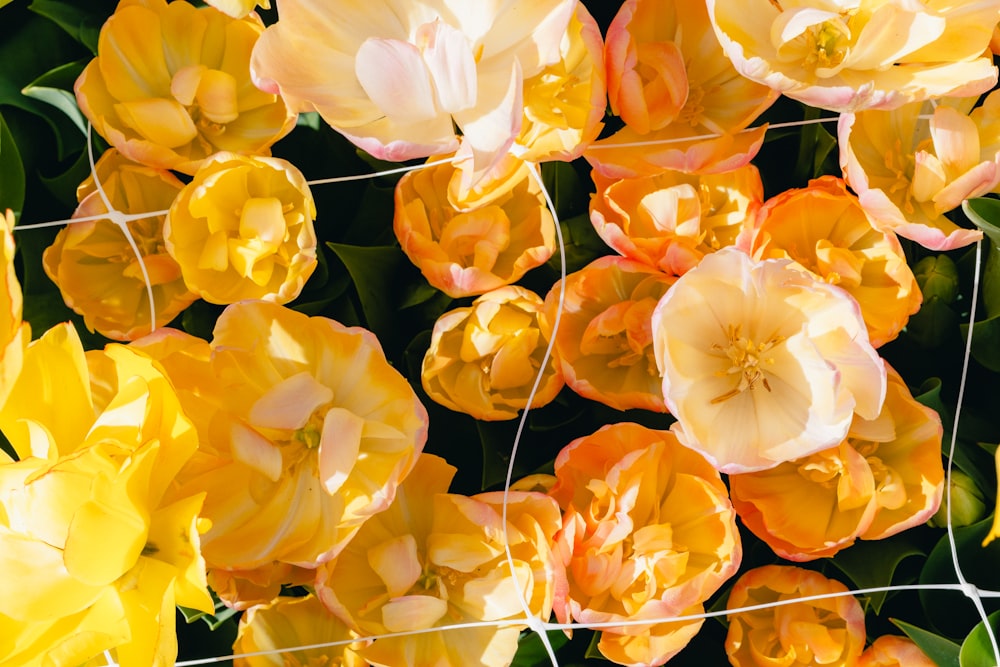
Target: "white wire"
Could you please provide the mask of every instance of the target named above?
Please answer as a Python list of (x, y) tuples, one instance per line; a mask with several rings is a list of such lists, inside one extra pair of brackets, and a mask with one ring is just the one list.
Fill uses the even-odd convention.
[[(515, 585), (525, 618), (490, 622), (472, 622), (337, 641), (176, 662), (176, 667), (192, 667), (223, 662), (236, 658), (282, 654), (288, 652), (346, 645), (358, 642), (469, 628), (521, 626), (525, 624), (538, 634), (554, 667), (560, 667), (546, 632), (582, 628), (594, 629), (645, 626), (658, 623), (690, 621), (765, 609), (808, 601), (902, 590), (960, 590), (972, 601), (984, 623), (998, 665), (1000, 665), (1000, 648), (982, 604), (982, 598), (1000, 597), (1000, 592), (981, 590), (967, 581), (959, 563), (951, 513), (951, 473), (971, 351), (972, 332), (980, 284), (981, 242), (977, 242), (976, 267), (965, 350), (946, 475), (947, 529), (952, 559), (958, 584), (942, 584), (893, 585), (806, 596), (757, 605), (666, 618), (626, 620), (600, 623), (554, 623), (542, 620), (532, 614), (519, 585)], [(566, 273), (565, 245), (554, 203), (534, 164), (530, 172), (540, 186), (554, 221), (560, 258), (560, 285), (556, 315), (553, 321), (551, 336), (516, 431), (505, 481), (502, 506), (505, 557), (516, 581), (513, 557), (508, 544), (507, 508), (516, 457), (526, 420), (553, 348), (564, 305)], [(88, 160), (99, 195), (108, 210), (108, 214), (15, 226), (14, 231), (26, 230), (105, 219), (109, 219), (121, 229), (135, 254), (145, 281), (150, 304), (151, 326), (155, 328), (155, 313), (152, 288), (143, 258), (126, 222), (167, 214), (167, 210), (125, 215), (113, 207), (96, 174), (91, 137), (92, 128), (88, 125)], [(383, 176), (407, 172), (453, 162), (453, 157), (417, 165), (400, 167), (371, 173), (309, 181), (309, 185), (315, 185), (372, 179)], [(717, 138), (720, 134), (613, 145), (595, 145), (593, 149), (645, 146)], [(836, 116), (768, 125), (766, 130), (837, 121)], [(109, 666), (117, 666), (109, 651), (105, 651)], [(742, 130), (746, 132), (759, 128), (755, 127)]]

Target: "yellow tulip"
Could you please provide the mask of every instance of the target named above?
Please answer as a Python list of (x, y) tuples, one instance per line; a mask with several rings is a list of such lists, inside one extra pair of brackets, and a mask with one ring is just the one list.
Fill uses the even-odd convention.
[[(362, 637), (393, 632), (424, 631), (417, 634), (381, 638), (357, 653), (374, 665), (426, 667), (508, 666), (517, 650), (519, 632), (526, 627), (521, 596), (531, 614), (546, 620), (551, 612), (557, 572), (551, 544), (560, 523), (558, 506), (551, 498), (536, 492), (511, 492), (507, 498), (506, 536), (502, 520), (503, 492), (484, 493), (469, 497), (446, 492), (456, 469), (434, 455), (423, 454), (388, 509), (370, 518), (335, 560), (319, 568), (316, 589), (321, 601)], [(514, 621), (496, 626), (433, 630), (439, 627), (474, 621)], [(513, 573), (504, 550), (505, 536), (512, 556)]]
[[(423, 388), (433, 400), (453, 410), (463, 412), (483, 421), (514, 419), (526, 404), (529, 392), (535, 382), (548, 341), (542, 335), (536, 320), (543, 304), (541, 298), (524, 288), (510, 286), (488, 292), (474, 301), (470, 307), (456, 309), (443, 314), (435, 323), (430, 345), (424, 358), (421, 374)], [(544, 370), (541, 383), (532, 401), (532, 407), (541, 407), (552, 401), (564, 385), (554, 358), (550, 356)]]
[(118, 345), (85, 354), (72, 326), (62, 325), (46, 333), (26, 350), (24, 370), (14, 387), (20, 402), (3, 406), (0, 422), (22, 460), (0, 466), (0, 566), (8, 573), (0, 587), (0, 627), (20, 638), (0, 658), (49, 659), (58, 664), (80, 664), (110, 648), (123, 667), (172, 664), (176, 656), (175, 603), (209, 612), (215, 609), (206, 587), (205, 565), (200, 553), (199, 516), (203, 495), (178, 492), (174, 478), (197, 448), (197, 436), (167, 380), (150, 358)]
[(17, 278), (14, 265), (15, 245), (12, 232), (15, 222), (12, 211), (7, 209), (4, 215), (0, 217), (0, 407), (4, 403), (21, 369), (24, 351), (31, 338), (30, 325), (22, 320), (23, 299), (20, 284)]
[(211, 7), (199, 9), (189, 3), (160, 0), (122, 0), (101, 30), (97, 55), (84, 70), (74, 85), (78, 104), (97, 132), (129, 159), (156, 168), (171, 169), (193, 174), (205, 158), (220, 150), (249, 154), (268, 154), (271, 145), (294, 128), (295, 116), (278, 96), (257, 90), (250, 80), (249, 66), (251, 50), (265, 27), (255, 14), (238, 21)]
[[(230, 306), (219, 316), (211, 343), (168, 329), (132, 343), (161, 361), (197, 427), (201, 443), (199, 453), (178, 481), (185, 493), (207, 493), (202, 514), (213, 524), (201, 539), (209, 569), (228, 571), (266, 588), (281, 581), (280, 563), (311, 569), (335, 556), (364, 522), (388, 506), (426, 440), (427, 414), (408, 382), (386, 360), (375, 336), (365, 329), (346, 327), (325, 317), (310, 317), (275, 304), (262, 301), (243, 301)], [(256, 597), (261, 588), (247, 587)]]
[[(129, 340), (150, 332), (150, 305), (148, 301), (146, 281), (134, 252), (122, 230), (109, 218), (71, 223), (61, 230), (43, 256), (43, 265), (47, 274), (58, 286), (65, 302), (83, 317), (88, 328), (112, 339)], [(125, 158), (116, 149), (109, 149), (97, 163), (95, 171), (104, 193), (114, 210), (127, 214), (138, 214), (167, 209), (184, 185), (169, 172), (139, 165)], [(157, 328), (167, 324), (197, 298), (184, 284), (178, 264), (165, 250), (162, 229), (165, 216), (159, 215), (128, 222), (128, 228), (141, 254), (152, 289)], [(77, 195), (80, 202), (73, 218), (103, 215), (109, 211), (92, 175), (78, 188)]]
[(179, 265), (184, 282), (192, 291), (210, 303), (227, 304), (246, 299), (261, 299), (283, 304), (296, 298), (317, 265), (316, 250), (317, 241), (313, 225), (316, 211), (312, 194), (301, 172), (288, 162), (276, 158), (254, 157), (222, 152), (207, 159), (172, 203), (163, 230), (166, 249)]

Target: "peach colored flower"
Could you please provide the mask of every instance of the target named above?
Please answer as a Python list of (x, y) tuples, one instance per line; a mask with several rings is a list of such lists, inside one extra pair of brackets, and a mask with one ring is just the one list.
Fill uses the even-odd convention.
[[(539, 372), (548, 341), (542, 335), (538, 325), (538, 314), (544, 304), (539, 296), (519, 286), (510, 286), (488, 292), (474, 301), (470, 307), (460, 308), (444, 313), (435, 323), (430, 344), (423, 361), (421, 376), (424, 389), (433, 400), (449, 408), (486, 421), (514, 419), (524, 407)], [(532, 407), (543, 407), (554, 399), (564, 385), (554, 359), (549, 357), (537, 392), (532, 398)]]
[[(508, 666), (516, 653), (519, 632), (526, 627), (522, 598), (530, 613), (546, 620), (551, 613), (557, 567), (550, 545), (561, 521), (557, 502), (542, 494), (533, 492), (485, 493), (469, 497), (445, 492), (456, 470), (442, 459), (424, 453), (388, 509), (370, 518), (335, 560), (319, 568), (316, 586), (319, 599), (361, 636), (379, 635), (389, 632), (425, 632), (381, 638), (357, 653), (374, 665), (426, 667)], [(476, 621), (515, 621), (510, 624), (434, 631), (455, 624)], [(513, 563), (509, 566), (504, 547), (506, 537)], [(501, 511), (506, 499), (506, 534)]]
[[(976, 123), (966, 115), (974, 99), (948, 101), (931, 108), (929, 103), (914, 102), (890, 111), (873, 110), (841, 115), (838, 128), (841, 167), (848, 184), (858, 193), (859, 201), (877, 227), (891, 230), (932, 250), (948, 250), (971, 244), (983, 236), (981, 231), (958, 227), (945, 214), (960, 205), (963, 200), (987, 193), (1000, 181), (997, 151), (982, 152)], [(921, 115), (932, 112), (928, 133)]]
[(179, 265), (185, 285), (210, 303), (227, 304), (246, 299), (262, 299), (283, 304), (296, 298), (316, 266), (316, 237), (313, 225), (316, 213), (313, 197), (303, 175), (292, 165), (284, 160), (220, 152), (207, 159), (171, 204), (163, 230), (166, 249)]
[(842, 112), (876, 108), (889, 109), (911, 102), (945, 96), (974, 96), (989, 90), (997, 81), (997, 72), (987, 51), (993, 28), (1000, 18), (1000, 2), (992, 0), (971, 4), (932, 0), (924, 2), (900, 2), (896, 0), (827, 0), (821, 1), (787, 0), (707, 0), (708, 12), (722, 48), (741, 74), (811, 106)]
[[(462, 180), (467, 188), (491, 169), (510, 149), (521, 131), (524, 114), (524, 82), (562, 59), (561, 44), (577, 2), (573, 0), (516, 0), (493, 6), (432, 0), (416, 4), (391, 0), (338, 6), (314, 0), (285, 0), (279, 21), (267, 29), (254, 50), (252, 65), (254, 80), (264, 90), (281, 94), (291, 107), (300, 111), (318, 111), (327, 123), (360, 147), (380, 159), (404, 160), (457, 151), (463, 165)], [(303, 44), (309, 44), (310, 59), (301, 58)]]
[(789, 190), (768, 200), (760, 210), (750, 231), (749, 252), (756, 259), (788, 258), (830, 283), (845, 289), (858, 302), (873, 346), (878, 347), (894, 339), (921, 305), (922, 294), (895, 234), (890, 230), (874, 228), (856, 196), (848, 191), (843, 181), (831, 176), (811, 180), (807, 188)]
[(74, 85), (78, 104), (97, 132), (129, 159), (152, 167), (194, 173), (206, 157), (220, 150), (251, 154), (267, 154), (271, 145), (293, 128), (296, 117), (276, 95), (256, 89), (249, 78), (250, 52), (264, 28), (256, 14), (237, 21), (212, 8), (198, 9), (189, 3), (160, 0), (122, 0), (101, 31), (97, 55), (84, 70)]
[(603, 41), (599, 27), (582, 2), (578, 3), (560, 44), (561, 60), (546, 66), (537, 74), (525, 80), (523, 86), (524, 115), (519, 134), (511, 150), (525, 161), (538, 162), (553, 160), (570, 161), (580, 156), (585, 148), (596, 139), (602, 128), (606, 102)]
[[(592, 435), (575, 440), (562, 450), (555, 460), (556, 484), (550, 492), (564, 510), (563, 527), (557, 537), (556, 549), (566, 569), (567, 585), (558, 587), (554, 609), (560, 622), (607, 623), (623, 620), (662, 619), (701, 611), (700, 605), (739, 569), (741, 545), (727, 491), (718, 473), (699, 455), (682, 446), (670, 431), (656, 431), (628, 422), (605, 426)], [(600, 647), (605, 656), (622, 664), (661, 665), (686, 644), (701, 626), (701, 620), (677, 625), (628, 626), (603, 630)]]
[[(153, 289), (153, 307), (156, 317), (153, 327), (145, 277), (134, 252), (122, 229), (109, 218), (72, 223), (63, 228), (43, 254), (43, 266), (50, 279), (57, 284), (66, 304), (83, 317), (88, 329), (117, 340), (130, 340), (168, 323), (197, 298), (185, 285), (177, 262), (166, 252), (162, 233), (164, 214), (130, 221), (126, 225), (139, 250)], [(125, 158), (114, 148), (107, 151), (96, 164), (95, 170), (101, 186), (113, 209), (127, 215), (166, 210), (184, 185), (170, 172), (142, 166)], [(77, 190), (80, 203), (72, 218), (98, 216), (109, 213), (92, 175)]]
[(502, 165), (504, 173), (495, 177), (482, 189), (459, 194), (459, 171), (451, 164), (442, 164), (407, 173), (396, 185), (393, 228), (403, 250), (432, 286), (455, 298), (480, 294), (516, 282), (528, 271), (545, 263), (555, 250), (555, 231), (554, 222), (538, 182), (528, 171), (534, 167), (510, 156)]
[(333, 557), (370, 516), (388, 507), (426, 440), (427, 414), (406, 380), (388, 364), (373, 333), (358, 327), (349, 328), (327, 318), (307, 316), (276, 304), (260, 301), (245, 301), (229, 306), (218, 319), (211, 344), (167, 328), (133, 343), (159, 359), (169, 374), (194, 421), (201, 440), (200, 455), (180, 478), (182, 489), (207, 492), (203, 514), (213, 524), (203, 537), (203, 552), (210, 568), (244, 573), (252, 569), (257, 580), (275, 582), (275, 572), (266, 570), (284, 563), (310, 568)]
[(594, 143), (584, 154), (593, 167), (607, 176), (618, 178), (652, 174), (664, 168), (688, 172), (717, 173), (745, 165), (757, 153), (763, 140), (764, 128), (742, 133), (779, 96), (775, 92), (738, 74), (714, 37), (705, 6), (699, 2), (674, 2), (667, 0), (625, 0), (608, 29), (606, 44), (608, 88), (611, 109), (620, 116), (627, 126), (609, 138)]
[(597, 232), (608, 245), (621, 255), (652, 266), (672, 275), (681, 275), (696, 265), (705, 254), (733, 244), (748, 219), (752, 218), (763, 199), (763, 187), (756, 166), (747, 165), (733, 171), (712, 175), (697, 175), (667, 170), (651, 176), (614, 180), (603, 177), (595, 170), (592, 176), (598, 190), (589, 203), (591, 220)]
[(253, 569), (245, 570), (235, 570), (213, 569), (207, 572), (207, 581), (214, 593), (230, 608), (241, 611), (247, 610), (256, 605), (266, 605), (276, 600), (280, 595), (282, 586), (306, 586), (311, 584), (315, 577), (315, 570), (307, 568), (299, 567), (284, 562), (273, 562)]
[[(359, 657), (354, 649), (362, 647), (362, 643), (351, 644), (347, 643), (328, 647), (299, 649), (295, 648), (342, 641), (346, 642), (357, 637), (313, 595), (299, 598), (279, 597), (269, 604), (253, 607), (240, 619), (237, 637), (233, 645), (234, 667), (303, 667), (328, 665), (340, 667), (365, 667), (368, 663)], [(281, 651), (262, 655), (246, 655), (263, 651)]]
[[(565, 298), (558, 330), (555, 334), (554, 350), (567, 386), (580, 395), (620, 410), (636, 408), (665, 412), (652, 346), (651, 317), (656, 304), (673, 283), (674, 278), (646, 265), (623, 257), (605, 256), (566, 277)], [(546, 297), (540, 323), (543, 336), (550, 338), (559, 304), (560, 281), (553, 286)]]
[(877, 638), (862, 654), (857, 663), (857, 667), (936, 667), (936, 663), (923, 653), (919, 647), (910, 639), (906, 637), (893, 635), (884, 635)]
[(73, 327), (63, 324), (48, 331), (25, 351), (25, 367), (0, 415), (0, 425), (22, 460), (0, 465), (0, 566), (6, 574), (0, 588), (0, 636), (14, 639), (0, 646), (0, 662), (7, 664), (82, 664), (110, 649), (122, 667), (171, 666), (176, 656), (175, 603), (211, 612), (214, 608), (205, 583), (205, 565), (199, 549), (199, 514), (203, 495), (179, 493), (174, 484), (176, 475), (198, 446), (197, 435), (167, 380), (151, 359), (119, 344), (85, 354)]
[(846, 292), (794, 267), (790, 260), (754, 261), (737, 248), (726, 248), (706, 256), (697, 267), (683, 274), (659, 302), (652, 316), (652, 341), (666, 405), (679, 421), (673, 426), (682, 442), (704, 454), (719, 470), (730, 474), (764, 469), (837, 445), (844, 439), (855, 413), (872, 420), (879, 415), (886, 392), (885, 368), (870, 344), (858, 305)]
[[(826, 667), (854, 667), (863, 651), (865, 642), (865, 617), (861, 606), (844, 585), (817, 572), (791, 566), (771, 565), (750, 570), (739, 578), (730, 593), (726, 608), (732, 610), (725, 646), (730, 663), (735, 667), (756, 667), (760, 665), (822, 665)], [(739, 611), (740, 607), (785, 601), (782, 605), (753, 611)], [(839, 596), (800, 602), (787, 602), (805, 596), (844, 593)]]
[(770, 470), (730, 476), (730, 489), (733, 503), (745, 525), (782, 557), (796, 562), (831, 556), (854, 543), (855, 539), (882, 539), (927, 521), (938, 509), (944, 488), (944, 473), (941, 457), (942, 426), (937, 413), (915, 401), (899, 374), (889, 367), (886, 400), (879, 418), (868, 422), (856, 416), (846, 439), (837, 446), (780, 465)]
[(0, 406), (1, 408), (21, 369), (24, 350), (31, 339), (30, 324), (22, 321), (23, 297), (14, 266), (15, 246), (12, 233), (15, 223), (12, 211), (8, 208), (0, 219)]

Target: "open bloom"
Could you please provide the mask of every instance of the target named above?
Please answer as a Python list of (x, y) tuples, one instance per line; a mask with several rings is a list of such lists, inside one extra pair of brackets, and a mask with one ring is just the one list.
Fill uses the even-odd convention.
[(613, 180), (603, 177), (596, 170), (592, 173), (598, 192), (591, 198), (590, 215), (595, 229), (604, 241), (619, 254), (655, 267), (668, 274), (679, 275), (694, 267), (705, 254), (734, 243), (747, 221), (752, 218), (763, 199), (763, 187), (758, 170), (751, 164), (732, 171), (710, 175), (697, 175), (667, 170), (651, 176)]
[[(877, 227), (891, 230), (932, 250), (948, 250), (971, 244), (983, 236), (980, 231), (959, 227), (945, 215), (967, 199), (985, 194), (1000, 182), (997, 149), (982, 151), (977, 124), (967, 114), (974, 98), (960, 100), (949, 100), (932, 108), (927, 103), (914, 102), (890, 111), (873, 110), (841, 115), (838, 127), (841, 166), (847, 183), (858, 193), (859, 201)], [(929, 122), (919, 116), (933, 113)]]
[[(316, 587), (319, 598), (361, 636), (427, 630), (423, 633), (381, 638), (357, 652), (372, 665), (428, 667), (506, 667), (516, 654), (519, 633), (528, 624), (459, 628), (436, 632), (432, 628), (467, 622), (491, 622), (524, 619), (525, 610), (545, 620), (551, 612), (557, 569), (550, 545), (561, 520), (558, 506), (553, 499), (536, 492), (484, 493), (469, 497), (446, 492), (456, 469), (434, 455), (423, 454), (389, 508), (368, 520), (337, 558), (319, 570)], [(506, 501), (506, 526), (501, 515)], [(508, 563), (505, 540), (513, 563)]]
[(524, 116), (519, 134), (511, 150), (523, 160), (533, 162), (556, 160), (568, 161), (577, 158), (590, 143), (595, 140), (602, 129), (606, 100), (603, 41), (599, 27), (582, 2), (577, 4), (574, 14), (560, 43), (561, 60), (544, 67), (538, 74), (525, 79), (523, 86)]
[(794, 267), (789, 260), (754, 261), (737, 248), (726, 248), (706, 256), (699, 265), (679, 278), (655, 308), (652, 318), (652, 340), (657, 366), (662, 374), (664, 402), (678, 420), (674, 427), (683, 443), (700, 451), (722, 472), (735, 473), (764, 469), (837, 445), (846, 435), (855, 412), (868, 420), (877, 418), (886, 393), (886, 370), (870, 342), (857, 303), (844, 291)]
[(244, 156), (225, 152), (212, 155), (172, 202), (163, 230), (166, 249), (179, 265), (185, 284), (202, 298), (212, 303), (227, 304), (244, 299), (262, 299), (283, 304), (296, 298), (316, 266), (316, 237), (313, 225), (316, 213), (313, 197), (303, 175), (291, 163), (275, 158)]
[(857, 667), (936, 667), (937, 663), (933, 661), (908, 637), (893, 635), (884, 635), (877, 638), (862, 654), (857, 663)]
[[(510, 149), (521, 130), (524, 113), (524, 82), (562, 59), (561, 44), (577, 2), (573, 0), (515, 0), (494, 6), (433, 0), (417, 4), (396, 0), (346, 5), (304, 0), (288, 0), (281, 5), (280, 21), (268, 28), (254, 49), (252, 65), (254, 80), (262, 89), (280, 94), (297, 111), (318, 111), (328, 124), (364, 150), (381, 159), (404, 160), (457, 151), (463, 162), (463, 180), (467, 186), (478, 180)], [(303, 61), (302, 47), (307, 44), (311, 57)]]
[(605, 256), (566, 277), (565, 296), (557, 330), (553, 332), (560, 301), (561, 281), (553, 286), (546, 297), (540, 322), (544, 337), (555, 337), (554, 350), (567, 386), (580, 395), (620, 410), (636, 408), (665, 412), (652, 346), (651, 315), (658, 301), (673, 284), (674, 278), (649, 266), (623, 257)]
[(97, 132), (129, 159), (157, 168), (193, 173), (207, 156), (222, 150), (250, 154), (267, 154), (271, 145), (292, 129), (296, 118), (277, 95), (260, 91), (251, 83), (249, 68), (251, 50), (265, 27), (255, 14), (236, 21), (213, 8), (197, 8), (190, 3), (161, 0), (123, 0), (101, 29), (97, 57), (86, 67), (74, 85), (78, 104)]
[(232, 17), (237, 19), (244, 18), (259, 6), (265, 9), (270, 9), (271, 5), (269, 0), (207, 0), (207, 4)]
[[(140, 252), (145, 274), (124, 230), (109, 218), (75, 222), (62, 229), (43, 256), (43, 265), (47, 274), (58, 286), (65, 302), (83, 317), (88, 328), (112, 339), (127, 340), (149, 333), (153, 328), (167, 324), (198, 297), (184, 285), (179, 265), (165, 250), (163, 231), (163, 214), (128, 221), (127, 228)], [(104, 193), (114, 210), (127, 215), (167, 210), (184, 185), (170, 172), (135, 164), (112, 147), (96, 163), (96, 174)], [(76, 190), (79, 203), (73, 218), (97, 216), (108, 213), (108, 209), (92, 175)], [(153, 304), (149, 303), (146, 275), (152, 288)], [(155, 321), (151, 322), (151, 312), (155, 312)]]
[[(742, 131), (778, 98), (774, 91), (739, 74), (726, 57), (714, 35), (704, 3), (663, 0), (625, 0), (607, 31), (606, 52), (609, 100), (612, 109), (627, 125), (613, 136), (594, 143), (584, 156), (596, 169), (609, 177), (651, 175), (664, 168), (699, 173), (719, 173), (747, 164), (760, 148), (765, 128)], [(631, 145), (641, 141), (641, 148)]]
[(909, 102), (945, 96), (974, 96), (989, 90), (998, 80), (988, 49), (993, 29), (1000, 18), (1000, 2), (992, 0), (970, 4), (933, 0), (922, 2), (901, 2), (894, 0), (831, 0), (827, 1), (773, 0), (707, 0), (708, 11), (715, 31), (727, 55), (742, 74), (809, 105), (841, 112), (851, 112), (869, 108), (891, 109)]
[(887, 396), (881, 413), (875, 421), (855, 417), (846, 440), (836, 446), (767, 470), (730, 476), (731, 500), (745, 525), (783, 558), (799, 561), (831, 556), (858, 539), (882, 539), (927, 521), (938, 510), (944, 487), (944, 472), (940, 454), (942, 427), (937, 413), (915, 401), (901, 377), (889, 367)]
[[(725, 646), (732, 667), (757, 667), (761, 665), (820, 665), (832, 667), (854, 667), (863, 651), (866, 637), (864, 612), (859, 603), (840, 582), (825, 577), (820, 573), (791, 566), (770, 565), (751, 570), (739, 578), (730, 593), (726, 608), (732, 611)], [(804, 596), (843, 592), (842, 596), (788, 603), (755, 611), (739, 611), (739, 607), (794, 600)]]
[[(479, 420), (497, 420), (514, 419), (525, 405), (540, 369), (548, 340), (542, 336), (537, 319), (543, 304), (539, 296), (521, 287), (510, 286), (492, 291), (475, 300), (471, 306), (448, 311), (435, 322), (430, 345), (424, 358), (421, 373), (423, 388), (433, 400), (454, 410), (466, 413)], [(542, 381), (532, 399), (532, 407), (540, 407), (552, 401), (565, 384), (551, 355), (542, 372)]]
[(203, 513), (213, 524), (203, 537), (203, 552), (210, 568), (239, 571), (290, 564), (311, 568), (335, 555), (367, 518), (388, 506), (426, 440), (427, 414), (406, 380), (388, 364), (374, 335), (362, 328), (349, 328), (325, 317), (310, 317), (275, 304), (259, 301), (245, 301), (229, 306), (218, 319), (211, 343), (166, 328), (134, 343), (160, 359), (193, 417), (202, 441), (198, 459), (182, 474), (181, 488), (207, 492)]
[[(701, 610), (699, 606), (738, 570), (742, 553), (734, 513), (720, 475), (699, 455), (682, 446), (670, 431), (657, 431), (627, 422), (606, 426), (591, 435), (573, 441), (555, 458), (556, 483), (550, 492), (564, 510), (562, 529), (557, 538), (557, 551), (566, 569), (567, 585), (558, 589), (555, 610), (559, 622), (604, 623), (622, 620), (663, 619)], [(661, 665), (682, 648), (700, 628), (701, 621), (683, 623), (603, 629), (600, 649), (607, 657), (623, 664)]]
[(807, 188), (788, 190), (768, 200), (760, 210), (750, 231), (749, 253), (756, 259), (788, 258), (832, 284), (842, 287), (858, 302), (873, 346), (878, 347), (894, 339), (906, 324), (910, 315), (918, 310), (922, 301), (922, 294), (898, 240), (890, 229), (875, 229), (856, 196), (850, 193), (842, 180), (828, 176), (810, 181)]
[(460, 196), (458, 188), (459, 173), (452, 164), (442, 164), (407, 173), (396, 185), (393, 229), (402, 249), (432, 285), (454, 298), (480, 294), (516, 282), (528, 271), (545, 263), (555, 251), (555, 225), (538, 181), (530, 172), (533, 166), (509, 156), (504, 162), (505, 173), (492, 179), (482, 190), (474, 189)]
[[(339, 618), (335, 616), (313, 595), (300, 598), (280, 597), (267, 604), (252, 607), (240, 619), (237, 637), (233, 645), (234, 667), (307, 667), (311, 665), (335, 665), (339, 667), (364, 667), (368, 664), (354, 652), (361, 644), (339, 644), (334, 646), (300, 649), (296, 647), (351, 640), (356, 637)], [(265, 651), (279, 651), (260, 655), (245, 655)]]
[(148, 357), (119, 345), (85, 354), (72, 326), (59, 324), (26, 350), (24, 369), (0, 415), (1, 427), (22, 460), (0, 465), (0, 565), (5, 573), (0, 589), (0, 660), (6, 664), (82, 664), (110, 649), (122, 667), (171, 666), (176, 658), (175, 603), (209, 612), (215, 608), (206, 588), (204, 564), (199, 551), (199, 514), (203, 495), (178, 492), (174, 477), (197, 448), (198, 438), (165, 376)]

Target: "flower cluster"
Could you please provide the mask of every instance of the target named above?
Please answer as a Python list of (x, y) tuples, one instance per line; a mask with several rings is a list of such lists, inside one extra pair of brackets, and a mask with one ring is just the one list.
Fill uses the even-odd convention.
[[(14, 213), (0, 224), (0, 665), (171, 665), (178, 657), (175, 607), (208, 615), (233, 613), (235, 665), (507, 666), (557, 639), (533, 634), (554, 618), (571, 642), (622, 666), (663, 666), (709, 629), (707, 609), (728, 616), (717, 646), (733, 665), (923, 666), (931, 661), (909, 638), (866, 636), (866, 613), (880, 614), (880, 600), (858, 601), (845, 584), (868, 582), (846, 552), (896, 537), (893, 566), (877, 568), (889, 586), (901, 558), (931, 552), (946, 482), (939, 408), (961, 393), (924, 382), (939, 361), (914, 352), (955, 343), (973, 279), (970, 259), (954, 253), (984, 237), (959, 214), (964, 201), (1000, 193), (1000, 94), (990, 50), (1000, 44), (1000, 0), (954, 3), (932, 0), (623, 0), (605, 16), (579, 0), (321, 2), (317, 0), (122, 0), (91, 41), (95, 57), (73, 69), (75, 110), (109, 146), (74, 193), (56, 193), (77, 209), (47, 249), (13, 242)], [(314, 168), (411, 160), (352, 193), (350, 184), (314, 193)], [(994, 255), (983, 279), (988, 320), (972, 327), (981, 372), (1000, 372), (992, 340), (1000, 307)], [(975, 448), (954, 456), (980, 516), (993, 496)], [(799, 158), (787, 160), (785, 135), (765, 133), (806, 105), (807, 121), (838, 120), (835, 132), (797, 130)], [(1000, 512), (969, 528), (975, 546), (1000, 534)], [(48, 92), (72, 67), (28, 86)], [(0, 159), (7, 161), (7, 126), (0, 117)], [(972, 428), (958, 439), (989, 439), (987, 428)], [(92, 337), (62, 321), (79, 315)]]

